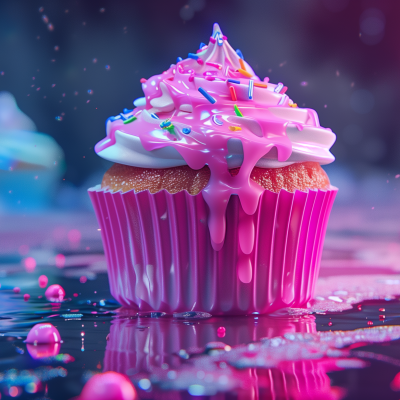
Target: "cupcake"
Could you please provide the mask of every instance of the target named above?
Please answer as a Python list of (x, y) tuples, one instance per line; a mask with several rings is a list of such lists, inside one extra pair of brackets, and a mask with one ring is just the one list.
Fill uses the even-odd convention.
[(18, 108), (14, 96), (8, 92), (0, 92), (0, 209), (11, 210), (30, 210), (46, 207), (50, 205), (58, 182), (64, 170), (64, 155), (62, 150), (55, 140), (49, 136), (38, 132), (33, 121)]
[(141, 81), (145, 96), (134, 101), (135, 108), (108, 119), (106, 125), (107, 136), (94, 147), (98, 155), (115, 163), (105, 174), (101, 184), (88, 190), (100, 225), (108, 266), (111, 294), (124, 306), (146, 311), (157, 310), (166, 312), (203, 311), (214, 315), (229, 314), (268, 313), (284, 307), (304, 307), (312, 297), (318, 273), (324, 237), (329, 215), (337, 190), (330, 182), (321, 165), (335, 160), (329, 150), (336, 138), (329, 128), (321, 128), (316, 111), (299, 107), (286, 94), (287, 88), (282, 83), (272, 84), (267, 77), (262, 82), (238, 50), (234, 51), (216, 23), (208, 44), (201, 44), (200, 49), (185, 59), (180, 58), (163, 73)]

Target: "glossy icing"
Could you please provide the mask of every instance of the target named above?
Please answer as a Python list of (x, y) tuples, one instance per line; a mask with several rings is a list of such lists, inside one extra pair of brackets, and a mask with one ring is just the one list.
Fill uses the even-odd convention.
[[(213, 32), (208, 45), (202, 46), (198, 53), (190, 53), (188, 59), (180, 60), (166, 71), (147, 80), (141, 80), (145, 97), (136, 100), (134, 104), (137, 108), (130, 112), (126, 110), (118, 116), (109, 118), (106, 123), (107, 137), (97, 144), (95, 150), (101, 156), (114, 162), (141, 167), (166, 168), (185, 164), (196, 170), (208, 164), (212, 176), (202, 194), (210, 210), (208, 225), (214, 250), (222, 249), (225, 235), (225, 211), (231, 195), (238, 195), (244, 212), (248, 215), (253, 215), (257, 208), (260, 196), (264, 189), (249, 178), (254, 166), (268, 168), (281, 167), (295, 162), (316, 161), (326, 165), (335, 159), (329, 151), (336, 138), (330, 129), (320, 127), (317, 114), (313, 109), (299, 109), (285, 93), (287, 89), (282, 83), (271, 84), (266, 77), (263, 82), (255, 74), (249, 64), (229, 45), (218, 24), (214, 24)], [(236, 176), (232, 176), (227, 169), (240, 166), (240, 171)]]

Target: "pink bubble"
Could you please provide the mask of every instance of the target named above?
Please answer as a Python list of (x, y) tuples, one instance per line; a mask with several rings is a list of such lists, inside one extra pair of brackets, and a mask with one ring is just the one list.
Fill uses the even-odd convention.
[(59, 344), (61, 343), (48, 343), (44, 344), (40, 344), (36, 345), (32, 344), (26, 344), (28, 352), (34, 360), (35, 359), (39, 359), (44, 358), (53, 357), (59, 354), (61, 345)]
[(65, 256), (62, 254), (57, 254), (55, 257), (55, 261), (56, 267), (61, 268), (63, 268), (65, 264)]
[(20, 255), (22, 256), (27, 254), (29, 251), (29, 246), (25, 245), (21, 245), (18, 250)]
[(30, 295), (28, 294), (24, 294), (23, 298), (24, 296), (24, 301), (28, 301), (30, 297)]
[(32, 257), (28, 257), (24, 259), (24, 265), (27, 272), (33, 272), (36, 266), (36, 260)]
[(49, 323), (39, 323), (34, 326), (29, 332), (26, 339), (25, 343), (36, 344), (61, 343), (61, 337), (56, 327)]
[(80, 231), (76, 229), (73, 229), (68, 232), (68, 240), (73, 243), (76, 243), (80, 242), (81, 238), (81, 233)]
[(38, 279), (39, 286), (40, 288), (44, 288), (46, 287), (48, 283), (48, 279), (46, 275), (41, 275)]
[(138, 398), (136, 391), (130, 380), (126, 376), (116, 372), (110, 371), (109, 372), (101, 373), (95, 375), (87, 382), (77, 400), (134, 400)]
[(217, 330), (217, 336), (221, 338), (224, 337), (225, 337), (226, 330), (225, 327), (219, 327)]
[(87, 281), (87, 277), (85, 276), (81, 276), (79, 280), (81, 284), (82, 283), (86, 283)]
[(61, 286), (57, 284), (53, 284), (48, 287), (45, 292), (46, 299), (52, 302), (62, 302), (65, 296), (65, 291)]
[(16, 292), (16, 294), (20, 293), (20, 288), (18, 287), (14, 287), (13, 290), (15, 294)]

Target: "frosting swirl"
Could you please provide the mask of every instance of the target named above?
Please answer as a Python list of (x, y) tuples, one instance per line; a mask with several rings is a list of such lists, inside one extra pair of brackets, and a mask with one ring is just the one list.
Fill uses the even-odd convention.
[[(109, 118), (106, 123), (107, 136), (96, 145), (95, 150), (103, 158), (122, 164), (148, 168), (166, 168), (186, 164), (193, 169), (199, 169), (207, 164), (211, 170), (211, 179), (202, 194), (210, 209), (209, 224), (211, 239), (215, 250), (222, 248), (225, 234), (225, 211), (230, 195), (235, 194), (239, 196), (244, 212), (250, 215), (256, 211), (262, 188), (249, 178), (254, 167), (277, 168), (297, 162), (312, 161), (327, 164), (335, 160), (329, 150), (335, 140), (335, 136), (330, 129), (320, 127), (317, 114), (314, 110), (298, 108), (285, 93), (287, 89), (282, 83), (272, 84), (267, 77), (262, 82), (239, 52), (232, 49), (218, 24), (214, 24), (213, 32), (208, 45), (201, 44), (199, 51), (195, 54), (190, 53), (187, 59), (180, 59), (163, 73), (141, 81), (145, 97), (135, 100), (135, 110), (126, 110), (118, 116)], [(227, 169), (241, 166), (239, 175), (232, 177)]]

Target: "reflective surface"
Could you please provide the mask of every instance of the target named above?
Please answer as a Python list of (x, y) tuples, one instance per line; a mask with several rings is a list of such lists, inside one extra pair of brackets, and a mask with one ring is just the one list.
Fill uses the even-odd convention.
[[(367, 215), (369, 211), (334, 209), (327, 238), (315, 299), (308, 309), (281, 310), (273, 315), (254, 315), (238, 317), (211, 317), (189, 314), (175, 317), (160, 313), (140, 313), (120, 308), (109, 292), (105, 261), (102, 251), (100, 233), (93, 215), (66, 213), (1, 217), (0, 240), (0, 305), (0, 389), (2, 398), (69, 399), (80, 394), (85, 383), (96, 373), (114, 371), (127, 375), (136, 388), (139, 398), (168, 399), (198, 397), (220, 399), (397, 399), (400, 380), (395, 378), (400, 366), (400, 310), (398, 297), (400, 293), (398, 229), (393, 220), (398, 212), (395, 208), (378, 210), (375, 216), (379, 224)], [(60, 332), (62, 343), (38, 344), (24, 343), (31, 328), (37, 323), (52, 323)], [(45, 290), (58, 283), (65, 292), (65, 297), (46, 299)]]

